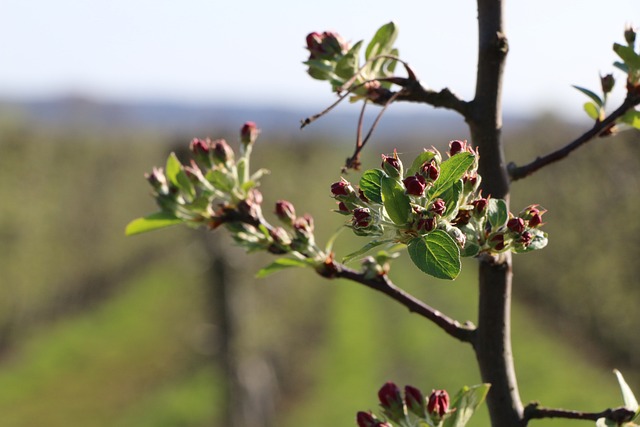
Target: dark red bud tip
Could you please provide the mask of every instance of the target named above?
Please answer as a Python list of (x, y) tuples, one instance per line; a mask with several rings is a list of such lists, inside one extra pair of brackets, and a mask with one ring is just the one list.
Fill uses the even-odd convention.
[(440, 199), (436, 199), (433, 203), (430, 209), (431, 212), (438, 215), (443, 215), (446, 209), (446, 206), (444, 200)]
[(353, 226), (359, 228), (366, 228), (373, 224), (373, 218), (368, 208), (356, 208), (353, 212)]
[(283, 200), (277, 200), (275, 207), (275, 213), (280, 220), (287, 224), (292, 224), (296, 217), (295, 214), (295, 209), (293, 205), (289, 201)]
[(450, 156), (454, 156), (454, 155), (466, 150), (467, 148), (467, 141), (454, 140), (450, 142), (450, 148), (449, 152)]
[(487, 204), (488, 204), (488, 200), (484, 198), (480, 198), (471, 202), (474, 208), (474, 213), (478, 214), (482, 214), (486, 208)]
[(229, 161), (233, 161), (234, 157), (234, 153), (233, 150), (227, 143), (224, 139), (218, 139), (212, 143), (213, 147), (213, 155), (214, 159), (218, 162), (225, 163)]
[(348, 196), (354, 191), (349, 182), (343, 179), (341, 181), (333, 183), (331, 186), (331, 193), (335, 196)]
[(612, 91), (613, 88), (615, 84), (615, 80), (612, 74), (607, 74), (609, 75), (602, 76), (600, 77), (602, 90), (604, 94), (607, 94)]
[(253, 144), (257, 138), (260, 131), (254, 122), (246, 122), (242, 127), (240, 132), (241, 140), (242, 144)]
[(405, 392), (405, 401), (407, 408), (417, 416), (424, 417), (425, 411), (425, 399), (421, 391), (413, 386), (407, 385), (404, 390)]
[(444, 390), (434, 390), (429, 397), (427, 408), (430, 414), (435, 415), (442, 417), (448, 412), (449, 404), (449, 398), (448, 393)]
[(386, 382), (381, 388), (378, 393), (379, 400), (382, 407), (386, 409), (397, 407), (403, 405), (403, 401), (401, 396), (401, 392), (395, 383), (391, 382)]
[(534, 214), (528, 222), (529, 227), (534, 228), (536, 228), (542, 225), (542, 218), (541, 220), (542, 214), (540, 213), (536, 213), (538, 214)]
[(523, 219), (519, 218), (515, 217), (517, 218), (512, 218), (508, 220), (507, 225), (508, 229), (516, 233), (521, 233), (524, 231), (525, 227), (525, 223)]
[(421, 175), (416, 174), (416, 175), (408, 177), (403, 180), (403, 183), (406, 189), (406, 193), (410, 195), (418, 196), (422, 196), (426, 187), (426, 182), (425, 178)]
[(425, 177), (427, 179), (432, 182), (436, 180), (439, 176), (440, 171), (439, 170), (438, 166), (433, 162), (429, 162), (424, 164), (421, 168), (421, 175)]
[(361, 411), (356, 414), (356, 420), (358, 427), (376, 427), (378, 424), (377, 418), (370, 412), (366, 412)]
[(190, 150), (195, 154), (201, 154), (208, 155), (210, 148), (207, 142), (204, 141), (198, 138), (195, 138), (191, 141), (190, 146)]

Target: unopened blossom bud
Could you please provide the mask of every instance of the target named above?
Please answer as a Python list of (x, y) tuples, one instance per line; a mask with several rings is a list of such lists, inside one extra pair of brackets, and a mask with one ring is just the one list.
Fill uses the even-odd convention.
[(526, 231), (522, 233), (518, 241), (525, 247), (527, 247), (531, 242), (533, 237), (532, 234), (527, 231)]
[(353, 218), (352, 223), (355, 228), (367, 228), (373, 224), (373, 218), (370, 212), (370, 209), (366, 208), (356, 208), (353, 212)]
[(387, 156), (383, 154), (382, 157), (382, 162), (381, 167), (390, 177), (395, 178), (400, 178), (403, 174), (403, 167), (402, 163), (398, 157), (395, 151), (393, 156)]
[(226, 164), (234, 161), (234, 153), (231, 147), (227, 143), (224, 139), (219, 139), (212, 142), (213, 152), (213, 159), (216, 164)]
[(344, 202), (339, 202), (338, 205), (338, 211), (343, 214), (350, 214), (351, 212), (350, 210)]
[(385, 413), (391, 420), (396, 421), (404, 419), (406, 415), (405, 411), (404, 402), (402, 398), (400, 390), (394, 382), (386, 382), (381, 388), (378, 393), (380, 403)]
[(446, 209), (445, 201), (439, 198), (434, 201), (429, 210), (435, 214), (440, 216), (443, 215)]
[(247, 145), (253, 144), (257, 138), (260, 131), (257, 127), (255, 123), (250, 121), (245, 123), (242, 127), (240, 132), (241, 140), (242, 144)]
[(495, 235), (489, 239), (489, 246), (493, 249), (497, 251), (499, 251), (503, 250), (506, 246), (506, 245), (503, 234), (497, 234)]
[(428, 182), (432, 182), (436, 181), (439, 176), (440, 172), (438, 165), (433, 161), (425, 162), (420, 169), (420, 173)]
[(525, 220), (529, 220), (534, 216), (537, 214), (541, 214), (545, 212), (543, 209), (541, 212), (539, 205), (536, 204), (525, 207), (518, 215), (518, 217), (522, 218)]
[(358, 198), (362, 201), (366, 203), (368, 203), (370, 202), (368, 198), (365, 195), (362, 189), (358, 188)]
[(406, 189), (406, 193), (410, 195), (417, 196), (423, 196), (426, 186), (426, 182), (425, 178), (421, 175), (415, 174), (417, 175), (407, 177), (402, 181)]
[(289, 248), (288, 247), (292, 242), (291, 238), (287, 232), (281, 227), (276, 227), (271, 229), (269, 233), (271, 238), (272, 238), (273, 242), (268, 248), (268, 252), (275, 254), (283, 254), (289, 252)]
[(532, 228), (536, 228), (542, 225), (542, 213), (540, 213), (534, 214), (528, 222), (528, 226)]
[(473, 206), (473, 212), (475, 217), (478, 218), (482, 216), (488, 204), (488, 200), (484, 198), (480, 198), (470, 202)]
[(331, 191), (332, 195), (338, 198), (345, 197), (343, 196), (348, 196), (355, 193), (354, 189), (348, 181), (341, 177), (341, 181), (333, 183), (331, 186)]
[(436, 416), (440, 418), (447, 414), (449, 407), (449, 398), (448, 393), (444, 390), (434, 390), (429, 397), (428, 401), (427, 408), (429, 412), (432, 416)]
[(293, 226), (295, 230), (306, 236), (312, 236), (314, 229), (314, 224), (313, 217), (307, 213), (302, 216), (295, 219)]
[(467, 150), (467, 141), (456, 140), (450, 141), (449, 147), (450, 146), (449, 152), (450, 156), (454, 156), (454, 155)]
[(358, 427), (377, 427), (379, 424), (376, 417), (370, 412), (359, 411), (356, 416), (356, 420)]
[(434, 218), (420, 218), (417, 223), (417, 231), (427, 233), (435, 229), (436, 222)]
[(523, 232), (525, 228), (525, 223), (523, 219), (521, 218), (515, 217), (510, 219), (509, 219), (507, 223), (507, 227), (513, 232), (519, 234)]
[(633, 48), (635, 43), (636, 37), (636, 31), (630, 26), (625, 29), (624, 34), (625, 39), (628, 45)]
[(275, 205), (275, 213), (279, 220), (288, 225), (292, 225), (296, 217), (295, 213), (295, 209), (292, 203), (288, 201), (284, 200), (278, 200)]
[(314, 32), (307, 35), (306, 40), (307, 48), (310, 54), (309, 59), (333, 59), (338, 55), (345, 54), (349, 47), (347, 43), (336, 33), (326, 31), (322, 33)]
[(169, 191), (168, 184), (162, 168), (154, 167), (151, 173), (144, 175), (147, 180), (158, 194), (166, 195)]
[(421, 391), (413, 386), (407, 385), (404, 390), (405, 394), (405, 400), (406, 406), (410, 412), (414, 413), (417, 416), (423, 418), (426, 416), (425, 405), (425, 398)]
[(207, 167), (211, 167), (212, 165), (210, 157), (210, 151), (209, 140), (205, 141), (198, 138), (194, 138), (191, 142), (189, 147), (195, 158), (199, 162)]
[(615, 80), (612, 74), (608, 74), (604, 76), (601, 76), (600, 78), (602, 90), (604, 94), (607, 94), (611, 92), (614, 86), (615, 82)]

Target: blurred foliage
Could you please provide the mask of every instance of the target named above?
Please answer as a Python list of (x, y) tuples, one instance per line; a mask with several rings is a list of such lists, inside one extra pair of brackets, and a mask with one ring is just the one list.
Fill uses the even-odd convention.
[[(220, 425), (226, 374), (220, 370), (221, 334), (211, 315), (210, 269), (202, 232), (177, 228), (134, 238), (124, 238), (123, 227), (131, 219), (155, 210), (142, 174), (161, 162), (177, 142), (186, 148), (191, 136), (49, 130), (16, 121), (0, 124), (0, 272), (0, 409), (3, 425), (15, 427), (38, 425), (45, 419), (48, 426), (193, 426)], [(634, 283), (640, 226), (634, 221), (638, 207), (640, 149), (637, 132), (595, 141), (564, 161), (513, 185), (512, 208), (516, 210), (534, 202), (546, 207), (550, 247), (535, 254), (515, 256), (514, 352), (524, 400), (539, 399), (543, 405), (595, 410), (619, 404), (618, 390), (610, 368), (619, 367), (633, 386), (639, 362), (633, 335), (640, 324), (634, 305), (639, 293)], [(472, 351), (379, 294), (352, 283), (324, 280), (307, 271), (286, 271), (257, 282), (252, 275), (273, 258), (263, 254), (246, 256), (219, 233), (208, 234), (225, 248), (220, 253), (232, 273), (233, 291), (229, 298), (234, 324), (232, 347), (243, 384), (253, 390), (254, 399), (267, 394), (272, 400), (273, 426), (352, 425), (357, 410), (376, 407), (375, 392), (385, 381), (454, 390), (480, 381)], [(299, 213), (313, 213), (320, 242), (337, 230), (344, 218), (329, 211), (335, 208), (328, 186), (339, 178), (341, 164), (352, 148), (342, 141), (274, 141), (265, 133), (256, 148), (255, 167), (268, 167), (273, 173), (263, 180), (264, 210), (268, 215), (277, 199), (291, 199)], [(475, 261), (466, 259), (460, 279), (453, 283), (427, 278), (413, 267), (406, 256), (394, 262), (390, 275), (399, 285), (461, 321), (476, 319)], [(546, 117), (528, 127), (506, 132), (508, 159), (522, 163), (574, 137), (579, 131)], [(359, 246), (362, 241), (343, 232), (336, 245), (343, 256)], [(369, 147), (362, 165), (378, 166), (378, 147)], [(236, 142), (235, 133), (213, 128), (209, 135)], [(488, 425), (485, 408), (470, 425)], [(397, 146), (413, 156), (421, 146)], [(542, 421), (535, 425), (565, 425), (560, 422)]]

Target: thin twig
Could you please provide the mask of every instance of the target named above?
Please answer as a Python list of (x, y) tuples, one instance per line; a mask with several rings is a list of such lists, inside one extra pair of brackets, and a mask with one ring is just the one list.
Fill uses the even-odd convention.
[(463, 342), (472, 343), (474, 339), (476, 328), (470, 321), (462, 324), (437, 310), (398, 287), (389, 279), (387, 275), (380, 275), (373, 278), (368, 278), (362, 273), (351, 269), (330, 259), (325, 263), (324, 267), (317, 272), (322, 275), (329, 278), (342, 278), (350, 280), (378, 291), (388, 296), (405, 307), (411, 312), (413, 312), (429, 320), (449, 335)]
[(561, 409), (540, 407), (537, 402), (528, 404), (524, 410), (524, 418), (525, 426), (531, 419), (555, 418), (589, 420), (595, 421), (601, 418), (605, 418), (613, 421), (617, 423), (621, 423), (630, 421), (636, 413), (624, 407), (610, 408), (600, 412), (585, 412)]
[(341, 92), (351, 87), (351, 86), (359, 76), (362, 71), (371, 63), (379, 59), (384, 58), (395, 60), (403, 64), (404, 67), (407, 72), (409, 80), (417, 81), (416, 75), (412, 68), (408, 64), (408, 63), (402, 60), (398, 57), (391, 55), (382, 54), (370, 59), (366, 61), (364, 65), (360, 67), (354, 75), (338, 89), (338, 92)]
[(528, 164), (519, 167), (512, 163), (508, 164), (508, 171), (512, 181), (515, 181), (526, 177), (546, 166), (567, 157), (570, 153), (591, 140), (609, 130), (614, 125), (616, 120), (623, 116), (626, 112), (640, 103), (640, 95), (632, 96), (628, 95), (623, 102), (620, 107), (613, 112), (602, 121), (597, 121), (591, 129), (565, 146), (544, 156), (537, 158)]

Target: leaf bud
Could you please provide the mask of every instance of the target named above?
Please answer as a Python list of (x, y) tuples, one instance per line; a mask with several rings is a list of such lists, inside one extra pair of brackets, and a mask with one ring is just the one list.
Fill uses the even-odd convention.
[(284, 200), (278, 200), (275, 205), (275, 213), (279, 220), (285, 224), (291, 226), (296, 218), (294, 205), (288, 201)]
[(402, 181), (406, 189), (406, 193), (410, 195), (417, 196), (419, 197), (424, 195), (424, 193), (426, 186), (426, 180), (422, 175), (416, 174), (417, 175), (407, 177)]
[(426, 414), (425, 407), (425, 398), (421, 391), (413, 386), (407, 385), (404, 390), (405, 394), (405, 400), (406, 406), (412, 413), (421, 418), (425, 418)]
[(248, 121), (250, 122), (245, 122), (241, 129), (240, 134), (242, 144), (246, 146), (247, 145), (253, 144), (256, 140), (260, 131), (254, 122)]
[(402, 163), (398, 157), (396, 152), (394, 149), (394, 156), (387, 156), (382, 153), (382, 162), (381, 167), (390, 177), (394, 178), (398, 178), (403, 176), (403, 167)]
[(429, 413), (434, 417), (442, 418), (443, 416), (447, 414), (449, 407), (449, 398), (448, 393), (444, 390), (434, 390), (429, 397), (427, 407)]
[(615, 80), (612, 74), (608, 74), (604, 76), (600, 76), (601, 85), (603, 93), (607, 94), (611, 92), (614, 86), (615, 82)]

